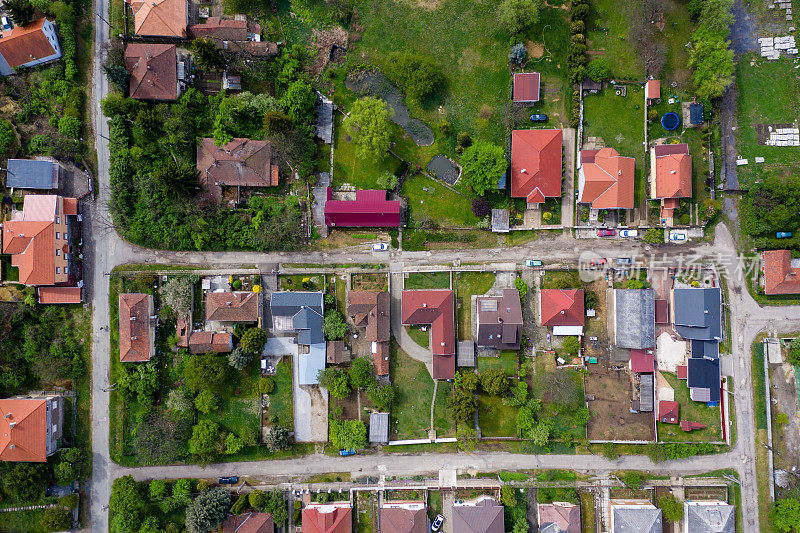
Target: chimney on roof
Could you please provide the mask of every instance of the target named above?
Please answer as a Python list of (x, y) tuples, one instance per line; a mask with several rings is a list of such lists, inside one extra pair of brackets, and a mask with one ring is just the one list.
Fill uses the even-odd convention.
[(510, 307), (507, 307), (507, 313), (510, 313), (511, 310)]
[(443, 348), (445, 346), (445, 342), (442, 342), (440, 343)]
[(527, 171), (527, 169), (526, 168), (522, 168), (520, 172), (522, 173), (526, 173)]
[(15, 444), (11, 444), (9, 447), (9, 449), (13, 449), (17, 447), (16, 446)]
[(561, 315), (565, 315), (565, 310), (561, 310), (560, 313)]
[(618, 175), (622, 176), (621, 175), (621, 170), (622, 169), (618, 170)]
[(131, 340), (135, 340), (133, 341), (137, 340), (137, 337), (136, 336), (132, 336), (131, 339)]
[(427, 303), (423, 303), (422, 306), (423, 308), (427, 308)]
[(670, 174), (676, 174), (676, 169), (675, 171), (674, 169), (670, 171)]
[(502, 323), (503, 321), (502, 317), (498, 317), (498, 319), (497, 317), (498, 323)]
[(136, 317), (135, 316), (131, 316), (130, 321), (135, 321), (136, 319)]
[(11, 412), (4, 414), (4, 419), (7, 419), (11, 417), (12, 415), (12, 413)]
[(16, 423), (17, 422), (12, 422), (10, 423), (9, 424), (9, 428), (11, 428), (15, 427)]

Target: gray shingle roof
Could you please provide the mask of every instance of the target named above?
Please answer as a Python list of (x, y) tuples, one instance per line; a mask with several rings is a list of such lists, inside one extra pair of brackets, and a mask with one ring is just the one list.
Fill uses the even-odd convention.
[(324, 320), (321, 314), (312, 308), (304, 307), (294, 315), (293, 320), (294, 329), (298, 332), (298, 343), (305, 345), (320, 343), (324, 342), (323, 324)]
[(316, 310), (319, 314), (323, 314), (323, 294), (318, 292), (286, 291), (284, 292), (274, 292), (271, 294), (270, 305), (271, 311), (273, 316), (279, 316), (292, 317), (303, 307), (308, 307)]
[(653, 507), (640, 506), (632, 507), (613, 507), (614, 521), (614, 533), (662, 533), (662, 515), (661, 510)]
[(651, 289), (636, 290), (628, 289), (616, 289), (615, 294), (615, 339), (617, 347), (636, 349), (645, 349), (655, 347), (655, 292)]
[(19, 159), (9, 159), (7, 173), (6, 186), (10, 188), (42, 189), (49, 190), (54, 188), (54, 170), (55, 163), (45, 160)]
[(372, 444), (387, 444), (389, 440), (389, 413), (370, 413), (369, 432), (369, 442)]
[(735, 508), (731, 505), (720, 502), (684, 502), (685, 514), (685, 519), (687, 522), (689, 532), (696, 533), (734, 533)]
[(673, 290), (674, 316), (675, 330), (682, 338), (696, 340), (721, 340), (721, 293), (719, 288), (685, 288)]

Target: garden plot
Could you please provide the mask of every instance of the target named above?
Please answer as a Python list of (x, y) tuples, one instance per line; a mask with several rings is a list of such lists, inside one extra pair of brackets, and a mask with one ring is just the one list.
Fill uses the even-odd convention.
[(591, 364), (585, 378), (586, 394), (591, 415), (587, 428), (587, 435), (590, 440), (612, 441), (652, 441), (654, 437), (654, 420), (653, 413), (631, 413), (631, 379), (627, 369), (617, 369), (609, 364), (608, 356), (600, 359), (597, 364)]

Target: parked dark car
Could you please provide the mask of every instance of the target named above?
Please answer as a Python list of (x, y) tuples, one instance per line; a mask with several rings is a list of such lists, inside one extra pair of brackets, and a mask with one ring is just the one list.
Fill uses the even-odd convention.
[(549, 117), (545, 114), (532, 114), (530, 117), (531, 122), (547, 122), (548, 118)]
[(221, 485), (234, 484), (238, 483), (238, 477), (236, 476), (229, 476), (225, 477), (220, 477), (217, 483)]

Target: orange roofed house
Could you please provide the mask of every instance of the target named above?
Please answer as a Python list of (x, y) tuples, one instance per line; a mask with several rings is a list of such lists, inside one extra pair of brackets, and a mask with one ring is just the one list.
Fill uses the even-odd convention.
[(2, 252), (11, 255), (11, 264), (19, 269), (19, 282), (30, 286), (55, 285), (74, 285), (73, 260), (69, 239), (72, 217), (77, 216), (77, 199), (53, 195), (25, 195), (22, 211), (13, 212), (12, 219), (3, 223)]
[(581, 165), (579, 172), (579, 202), (590, 204), (593, 210), (606, 209), (632, 209), (634, 205), (634, 173), (635, 159), (630, 157), (622, 157), (615, 149), (607, 147), (599, 150), (582, 150), (580, 159)]
[(220, 204), (223, 197), (223, 187), (236, 188), (237, 194), (236, 202), (240, 200), (241, 187), (273, 187), (279, 185), (279, 168), (273, 162), (271, 142), (240, 138), (236, 138), (223, 146), (216, 146), (212, 138), (202, 138), (197, 148), (197, 167), (200, 183), (204, 190), (202, 194)]
[(653, 105), (656, 99), (658, 99), (661, 97), (660, 90), (660, 80), (648, 80), (645, 85), (645, 97), (648, 105)]
[(764, 291), (766, 295), (795, 294), (800, 294), (800, 265), (797, 260), (792, 260), (790, 250), (772, 250), (763, 252), (763, 267)]
[(14, 69), (40, 65), (61, 58), (62, 54), (56, 31), (56, 24), (44, 17), (25, 26), (17, 26), (9, 31), (3, 32), (0, 41), (0, 74), (6, 76), (14, 73)]
[(312, 503), (307, 505), (302, 511), (302, 529), (303, 533), (352, 533), (352, 508), (349, 502), (331, 502), (324, 504)]
[(188, 12), (188, 0), (127, 0), (134, 15), (134, 30), (136, 35), (151, 37), (164, 37), (187, 38)]
[(389, 293), (384, 291), (349, 291), (347, 298), (347, 313), (353, 321), (356, 327), (365, 328), (365, 339), (371, 343), (371, 350), (374, 367), (377, 375), (389, 375), (389, 359), (390, 323), (389, 319), (390, 297)]
[(542, 204), (548, 197), (553, 198), (561, 196), (562, 167), (562, 130), (530, 129), (532, 130), (513, 130), (512, 135), (511, 181), (511, 196), (517, 198), (525, 198), (528, 204)]
[(680, 144), (663, 144), (652, 147), (650, 151), (651, 166), (650, 185), (650, 198), (661, 200), (661, 216), (662, 224), (673, 225), (674, 213), (679, 206), (680, 198), (692, 198), (692, 162), (687, 143)]
[(141, 100), (174, 101), (180, 96), (180, 87), (178, 77), (178, 72), (176, 46), (172, 44), (132, 43), (125, 48), (125, 65), (130, 75), (129, 82), (129, 94), (131, 98)]
[(430, 344), (433, 353), (432, 374), (433, 379), (453, 379), (455, 375), (455, 336), (454, 313), (454, 299), (452, 290), (405, 290), (402, 292), (401, 313), (402, 325), (430, 325)]
[(19, 397), (0, 400), (0, 450), (0, 460), (19, 462), (43, 462), (59, 448), (63, 431), (64, 407), (65, 398), (59, 396), (48, 396), (44, 397)]
[(119, 297), (119, 346), (121, 362), (148, 362), (154, 353), (155, 325), (153, 297), (149, 294), (129, 293), (121, 293)]
[(584, 291), (579, 289), (541, 289), (540, 294), (540, 303), (539, 307), (541, 324), (546, 327), (553, 327), (553, 335), (582, 335), (582, 330), (584, 323)]

